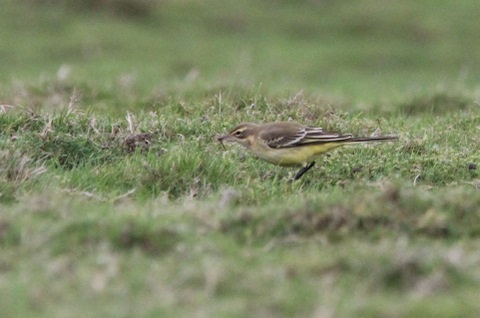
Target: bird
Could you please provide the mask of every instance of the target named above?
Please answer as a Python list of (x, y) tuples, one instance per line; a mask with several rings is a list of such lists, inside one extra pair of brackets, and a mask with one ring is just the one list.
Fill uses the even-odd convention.
[(398, 139), (398, 136), (355, 137), (349, 133), (345, 134), (329, 133), (318, 127), (305, 126), (300, 124), (289, 122), (275, 122), (262, 124), (248, 123), (242, 123), (233, 128), (228, 134), (221, 135), (217, 137), (217, 141), (222, 142), (235, 142), (245, 147), (260, 159), (275, 165), (289, 167), (301, 167), (293, 179), (298, 180), (315, 165), (315, 160), (322, 155), (334, 149), (344, 145), (367, 142), (390, 141)]

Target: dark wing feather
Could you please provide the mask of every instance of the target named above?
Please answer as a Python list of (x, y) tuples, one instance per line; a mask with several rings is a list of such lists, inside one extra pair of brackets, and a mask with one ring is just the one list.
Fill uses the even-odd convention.
[(298, 130), (297, 132), (288, 134), (280, 135), (277, 136), (266, 140), (266, 143), (269, 147), (274, 148), (281, 148), (290, 147), (295, 145), (299, 143), (305, 136), (305, 132), (302, 130)]
[(327, 133), (320, 128), (314, 127), (305, 127), (298, 125), (290, 125), (288, 126), (278, 126), (278, 128), (268, 130), (262, 133), (260, 137), (266, 142), (267, 146), (274, 148), (285, 148), (302, 146), (302, 145), (314, 143), (324, 143), (340, 141), (344, 141), (352, 138), (352, 134), (345, 134), (343, 135)]
[(350, 140), (353, 136), (350, 134), (340, 134), (328, 133), (317, 127), (306, 127), (305, 129), (306, 133), (303, 139), (299, 141), (298, 145), (314, 143), (325, 143), (343, 141)]

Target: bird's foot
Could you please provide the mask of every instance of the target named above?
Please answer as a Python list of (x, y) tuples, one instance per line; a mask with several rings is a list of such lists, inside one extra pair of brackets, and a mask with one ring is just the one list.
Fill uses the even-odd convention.
[(309, 170), (315, 165), (315, 160), (308, 165), (304, 167), (295, 175), (294, 180), (298, 180)]

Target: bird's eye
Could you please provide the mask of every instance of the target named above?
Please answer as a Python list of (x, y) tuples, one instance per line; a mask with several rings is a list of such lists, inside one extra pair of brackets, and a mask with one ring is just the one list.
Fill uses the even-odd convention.
[(235, 134), (236, 136), (240, 136), (242, 133), (242, 131), (236, 131)]

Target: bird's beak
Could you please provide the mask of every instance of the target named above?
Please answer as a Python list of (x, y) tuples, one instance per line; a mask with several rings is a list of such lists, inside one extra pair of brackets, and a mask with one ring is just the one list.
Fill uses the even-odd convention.
[(221, 135), (216, 137), (216, 140), (220, 142), (231, 142), (232, 140), (231, 135), (227, 134), (225, 135)]
[(216, 137), (216, 139), (222, 146), (225, 151), (226, 149), (226, 148), (223, 142), (225, 141), (228, 142), (232, 141), (231, 135), (227, 134), (225, 135), (221, 135)]

